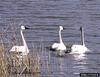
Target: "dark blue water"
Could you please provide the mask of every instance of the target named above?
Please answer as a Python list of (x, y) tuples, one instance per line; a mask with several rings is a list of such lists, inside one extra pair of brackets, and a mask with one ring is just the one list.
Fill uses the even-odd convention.
[[(28, 45), (30, 49), (31, 52), (33, 48), (34, 50), (35, 48), (34, 52), (39, 52), (40, 59), (42, 64), (41, 69), (40, 77), (48, 77), (46, 76), (53, 77), (79, 77), (79, 73), (94, 73), (99, 72), (100, 74), (100, 58), (99, 60), (100, 54), (100, 49), (99, 51), (100, 45), (100, 0), (0, 0), (0, 27), (1, 31), (0, 32), (6, 32), (5, 36), (4, 34), (3, 37), (3, 41), (9, 44), (8, 50), (9, 49), (11, 48), (11, 42), (14, 36), (16, 36), (16, 41), (18, 42), (14, 42), (18, 45), (22, 43), (19, 42), (21, 41), (21, 37), (19, 32), (21, 24), (22, 25), (24, 25), (33, 29), (29, 30), (28, 30), (24, 32), (24, 35)], [(59, 42), (58, 33), (58, 27), (59, 25), (63, 25), (65, 29), (62, 33), (63, 40), (65, 44), (80, 44), (80, 33), (79, 29), (81, 25), (82, 26), (85, 28), (85, 42), (87, 47), (91, 50), (88, 54), (76, 55), (67, 54), (63, 57), (58, 57), (51, 51), (45, 48), (51, 45), (55, 42)]]

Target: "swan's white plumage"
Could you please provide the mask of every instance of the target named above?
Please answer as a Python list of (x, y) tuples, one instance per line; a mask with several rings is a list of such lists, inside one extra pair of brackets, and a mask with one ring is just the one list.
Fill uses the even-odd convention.
[(55, 43), (52, 45), (52, 49), (57, 49), (57, 48), (59, 45), (59, 43)]
[(65, 51), (66, 50), (66, 46), (62, 43), (54, 43), (52, 46), (52, 48), (57, 50), (58, 52), (58, 50)]
[(90, 51), (89, 50), (86, 46), (80, 45), (72, 45), (71, 49), (71, 53), (80, 53), (78, 54), (85, 53), (86, 51)]
[(29, 49), (24, 46), (13, 46), (10, 51), (11, 52), (15, 52), (15, 51), (22, 54), (23, 55), (27, 55), (28, 52), (29, 54)]
[(63, 27), (61, 26), (59, 26), (59, 36), (60, 42), (59, 43), (55, 43), (50, 47), (53, 49), (57, 51), (57, 52), (60, 56), (64, 55), (66, 50), (66, 46), (64, 44), (62, 40), (61, 33), (61, 32), (63, 29)]
[[(23, 44), (22, 46), (13, 46), (10, 50), (10, 52), (17, 52), (24, 56), (25, 54), (26, 56), (29, 52), (28, 46), (27, 45), (22, 31), (25, 30), (25, 26), (21, 26), (21, 33)], [(20, 56), (20, 55), (19, 54), (19, 56)]]
[(81, 37), (82, 45), (78, 45), (76, 44), (72, 45), (71, 49), (71, 53), (76, 53), (80, 54), (85, 53), (88, 51), (91, 51), (85, 46), (84, 39), (84, 30), (81, 26), (80, 31), (81, 29)]

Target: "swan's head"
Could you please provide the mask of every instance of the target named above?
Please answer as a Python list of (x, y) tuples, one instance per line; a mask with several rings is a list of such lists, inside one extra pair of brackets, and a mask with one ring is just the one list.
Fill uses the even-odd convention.
[(22, 25), (21, 28), (21, 30), (25, 30), (25, 26)]
[(80, 30), (81, 31), (85, 30), (84, 29), (81, 25)]
[(60, 31), (63, 30), (63, 26), (59, 26)]
[(22, 25), (21, 28), (21, 30), (30, 29)]

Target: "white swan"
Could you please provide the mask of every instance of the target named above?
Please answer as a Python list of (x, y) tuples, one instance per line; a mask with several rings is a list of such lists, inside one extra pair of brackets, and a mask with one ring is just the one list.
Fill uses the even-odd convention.
[(85, 53), (87, 51), (91, 51), (85, 46), (84, 39), (84, 28), (82, 27), (80, 27), (81, 33), (81, 37), (82, 45), (75, 45), (77, 44), (73, 45), (72, 45), (71, 49), (71, 53), (79, 53), (77, 54)]
[(63, 42), (62, 40), (61, 31), (63, 30), (63, 26), (59, 26), (59, 35), (60, 43), (54, 43), (51, 47), (53, 50), (61, 52), (58, 54), (61, 55), (65, 53), (64, 51), (66, 51), (66, 47)]
[(28, 47), (24, 38), (23, 31), (23, 30), (28, 29), (24, 26), (21, 26), (21, 31), (20, 32), (22, 37), (23, 45), (21, 46), (13, 46), (10, 51), (11, 52), (17, 52), (23, 56), (23, 55), (27, 55), (29, 52), (29, 51)]

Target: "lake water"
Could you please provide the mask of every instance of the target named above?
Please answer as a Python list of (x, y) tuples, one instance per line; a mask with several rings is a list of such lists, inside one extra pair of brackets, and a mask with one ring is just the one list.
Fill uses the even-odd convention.
[[(35, 52), (39, 52), (40, 59), (42, 64), (41, 68), (41, 72), (39, 77), (79, 77), (79, 73), (100, 73), (100, 47), (100, 0), (0, 0), (0, 26), (1, 32), (7, 31), (7, 34), (3, 36), (3, 41), (8, 42), (6, 43), (11, 43), (12, 39), (13, 39), (12, 34), (16, 34), (15, 35), (17, 39), (17, 44), (20, 44), (21, 38), (19, 31), (21, 25), (24, 25), (33, 29), (29, 30), (28, 30), (24, 32), (24, 35), (31, 52), (32, 52), (32, 49)], [(59, 25), (61, 25), (66, 29), (62, 31), (62, 35), (64, 43), (67, 44), (80, 44), (80, 32), (79, 30), (80, 26), (83, 26), (85, 30), (85, 43), (86, 45), (91, 51), (86, 54), (80, 54), (82, 55), (76, 54), (67, 54), (63, 57), (59, 57), (51, 51), (46, 48), (47, 47), (51, 45), (55, 42), (59, 42), (58, 33), (58, 29)], [(8, 49), (12, 48), (11, 47), (10, 45)]]

